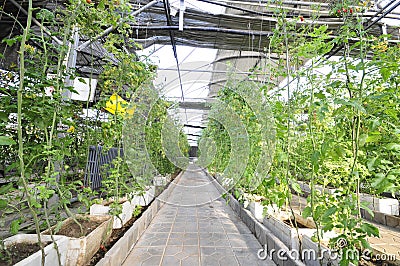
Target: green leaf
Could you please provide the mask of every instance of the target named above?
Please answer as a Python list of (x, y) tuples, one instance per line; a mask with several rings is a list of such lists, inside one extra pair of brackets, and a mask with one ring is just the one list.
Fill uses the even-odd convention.
[(311, 213), (311, 208), (312, 207), (308, 206), (304, 208), (302, 213), (302, 217), (305, 218), (310, 217), (312, 212)]
[(388, 150), (395, 151), (400, 151), (400, 144), (396, 143), (390, 143), (386, 145), (386, 147)]
[(365, 69), (365, 64), (362, 60), (362, 62), (359, 62), (356, 66), (355, 68), (357, 71)]
[(63, 221), (59, 221), (56, 225), (53, 231), (54, 234), (57, 234), (60, 230), (63, 225)]
[(384, 81), (385, 81), (390, 77), (391, 73), (389, 69), (385, 68), (381, 68), (380, 71), (379, 71)]
[(373, 212), (369, 207), (369, 205), (370, 203), (362, 201), (360, 204), (363, 209), (368, 212), (371, 216), (372, 217), (374, 217), (374, 213)]
[(17, 143), (13, 140), (12, 139), (12, 138), (5, 136), (0, 136), (0, 146), (5, 145), (12, 145)]
[(3, 39), (2, 42), (7, 44), (7, 46), (11, 46), (15, 44), (17, 41), (16, 39)]
[(368, 135), (368, 137), (366, 139), (366, 143), (370, 143), (379, 142), (381, 138), (381, 135)]
[(20, 220), (18, 219), (14, 220), (13, 220), (10, 225), (10, 230), (11, 234), (17, 234), (20, 228)]
[(300, 193), (302, 192), (300, 185), (296, 182), (294, 181), (292, 184), (292, 188), (295, 192)]
[(370, 249), (371, 247), (369, 243), (365, 238), (361, 238), (360, 241), (362, 245), (363, 248), (366, 249)]
[(359, 140), (359, 146), (362, 147), (364, 146), (368, 137), (368, 134), (361, 134)]
[(375, 173), (375, 178), (374, 178), (372, 183), (371, 184), (372, 187), (376, 188), (385, 180), (386, 176), (385, 174), (381, 173), (377, 173), (376, 175)]
[(2, 199), (0, 199), (0, 210), (6, 208), (8, 204), (6, 200)]
[(335, 105), (336, 104), (339, 104), (347, 106), (350, 106), (359, 111), (363, 113), (367, 113), (365, 109), (359, 101), (353, 99), (351, 100), (347, 100), (339, 98), (338, 98), (334, 100)]
[(0, 120), (4, 122), (8, 121), (8, 115), (4, 112), (0, 112)]
[(388, 108), (384, 110), (385, 114), (386, 114), (392, 118), (395, 119), (397, 119), (398, 111), (390, 108)]
[(315, 171), (317, 171), (319, 168), (319, 164), (320, 152), (318, 151), (314, 151), (314, 152), (311, 157), (311, 162), (314, 167), (315, 167)]
[(337, 207), (335, 206), (330, 207), (328, 210), (327, 210), (324, 212), (323, 217), (328, 217), (335, 213), (336, 213), (337, 209)]
[(374, 236), (378, 237), (379, 235), (379, 229), (371, 224), (367, 223), (362, 223), (360, 227), (368, 236)]
[(9, 192), (9, 190), (13, 187), (12, 183), (9, 183), (9, 184), (1, 186), (0, 189), (0, 195), (4, 195), (5, 193)]
[(326, 97), (323, 93), (319, 92), (320, 93), (316, 93), (313, 95), (317, 98), (320, 99), (324, 100), (322, 99), (326, 99)]
[(369, 171), (370, 171), (374, 170), (375, 166), (374, 168), (375, 163), (378, 158), (378, 155), (377, 157), (369, 159), (367, 162), (367, 167)]
[(331, 144), (333, 141), (332, 139), (328, 139), (324, 141), (321, 146), (321, 153), (324, 157), (331, 149)]

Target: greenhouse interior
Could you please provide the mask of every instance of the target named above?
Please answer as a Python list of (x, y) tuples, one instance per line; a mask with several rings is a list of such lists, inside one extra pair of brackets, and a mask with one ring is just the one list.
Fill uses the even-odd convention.
[(400, 265), (400, 26), (400, 0), (25, 0), (0, 0), (0, 265), (59, 266), (92, 265), (108, 266), (155, 265), (216, 265)]

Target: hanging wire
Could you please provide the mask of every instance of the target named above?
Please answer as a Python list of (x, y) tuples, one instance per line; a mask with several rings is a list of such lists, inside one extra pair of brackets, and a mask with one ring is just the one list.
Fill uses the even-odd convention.
[[(176, 44), (173, 31), (171, 30), (169, 30), (170, 39), (174, 55), (177, 67), (178, 75), (180, 83), (180, 85), (182, 101), (184, 101), (184, 93), (183, 88), (181, 75), (180, 70), (178, 57), (177, 55)], [(163, 0), (165, 15), (166, 15), (167, 23), (168, 26), (172, 26), (172, 22), (171, 18), (169, 1), (167, 0)]]

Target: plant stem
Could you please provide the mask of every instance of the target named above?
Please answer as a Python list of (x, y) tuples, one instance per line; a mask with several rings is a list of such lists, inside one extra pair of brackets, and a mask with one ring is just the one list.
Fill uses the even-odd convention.
[(33, 205), (34, 200), (29, 189), (27, 181), (25, 176), (24, 153), (24, 147), (22, 133), (22, 110), (23, 100), (22, 98), (24, 90), (25, 78), (25, 57), (26, 43), (28, 39), (28, 35), (30, 30), (32, 17), (32, 10), (33, 0), (28, 0), (28, 7), (27, 24), (23, 32), (20, 49), (19, 51), (20, 55), (20, 68), (19, 75), (20, 73), (19, 87), (17, 93), (17, 123), (18, 145), (18, 154), (20, 165), (20, 175), (21, 179), (28, 201), (28, 205), (29, 209), (32, 214), (38, 239), (38, 243), (41, 251), (41, 265), (44, 266), (45, 262), (45, 254), (43, 244), (41, 240), (39, 221), (38, 216)]
[[(48, 152), (52, 147), (53, 130), (54, 131), (57, 114), (56, 109), (54, 109), (50, 134), (48, 134), (48, 130), (45, 126), (45, 134)], [(44, 38), (44, 33), (42, 28), (41, 30), (41, 39), (43, 44), (44, 54), (44, 60), (45, 60), (43, 68), (43, 76), (46, 76), (46, 72), (48, 65), (48, 57), (47, 44)], [(61, 260), (61, 255), (57, 244), (54, 238), (54, 236), (52, 230), (50, 230), (50, 236), (52, 240), (55, 249), (57, 253), (57, 257), (59, 266), (61, 266), (62, 265)], [(47, 204), (48, 200), (49, 199), (44, 199), (44, 213), (46, 222), (49, 229), (51, 228), (51, 224), (49, 220), (48, 208)], [(51, 153), (49, 153), (48, 157), (48, 161), (46, 175), (46, 180), (50, 180), (50, 171), (52, 162), (51, 157)], [(46, 97), (44, 93), (42, 97)]]
[[(57, 253), (57, 257), (58, 263), (59, 266), (62, 266), (61, 259), (61, 254), (59, 250), (58, 245), (55, 240), (54, 238), (54, 234), (53, 234), (52, 230), (49, 230), (51, 239), (52, 239), (52, 242)], [(45, 218), (47, 225), (49, 229), (51, 228), (51, 224), (49, 218), (49, 216), (47, 210), (47, 202), (45, 199), (44, 204), (44, 210)]]
[[(287, 163), (286, 167), (285, 180), (287, 184), (287, 190), (286, 195), (287, 199), (287, 203), (294, 221), (294, 226), (297, 232), (298, 241), (301, 247), (301, 241), (297, 221), (292, 205), (291, 200), (290, 179), (289, 180), (291, 159), (290, 148), (291, 148), (290, 133), (291, 126), (290, 125), (291, 106), (290, 93), (290, 73), (291, 75), (290, 66), (290, 56), (287, 26), (288, 25), (284, 24), (285, 44), (285, 53), (287, 81), (287, 99), (288, 103), (287, 118), (287, 132), (286, 139), (287, 145), (286, 149), (287, 157)], [(284, 23), (287, 23), (286, 19)], [(291, 221), (293, 219), (290, 219), (290, 223)]]
[[(316, 237), (317, 235), (318, 247), (318, 255), (320, 255), (321, 251), (321, 245), (320, 230), (318, 220), (315, 214), (315, 166), (316, 165), (312, 164), (312, 169), (311, 173), (310, 186), (311, 191), (310, 194), (311, 195), (310, 200), (310, 204), (313, 221), (314, 221), (317, 232)], [(310, 102), (308, 114), (309, 118), (309, 130), (310, 138), (312, 143), (313, 153), (317, 152), (316, 151), (316, 146), (312, 122), (313, 117), (312, 112), (314, 111), (312, 107), (314, 102), (314, 87), (312, 81), (311, 83)], [(310, 59), (312, 60), (312, 64), (311, 71), (313, 71), (314, 67), (314, 59)], [(320, 265), (322, 265), (323, 260), (320, 260)], [(312, 72), (311, 75), (312, 77)]]

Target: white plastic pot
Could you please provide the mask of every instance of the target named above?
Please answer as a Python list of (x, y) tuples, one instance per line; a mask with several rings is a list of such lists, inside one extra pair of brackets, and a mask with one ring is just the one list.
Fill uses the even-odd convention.
[[(4, 240), (4, 244), (6, 248), (14, 244), (19, 243), (38, 243), (38, 236), (35, 234), (18, 234)], [(57, 245), (60, 256), (60, 261), (62, 265), (66, 265), (66, 257), (69, 240), (66, 236), (54, 236), (54, 239)], [(53, 243), (49, 243), (44, 249), (45, 255), (45, 266), (53, 266), (58, 265), (58, 254), (55, 248)], [(15, 264), (15, 266), (27, 266), (42, 265), (42, 254), (40, 250), (35, 253)], [(42, 242), (52, 242), (51, 235), (42, 235), (41, 238)]]

